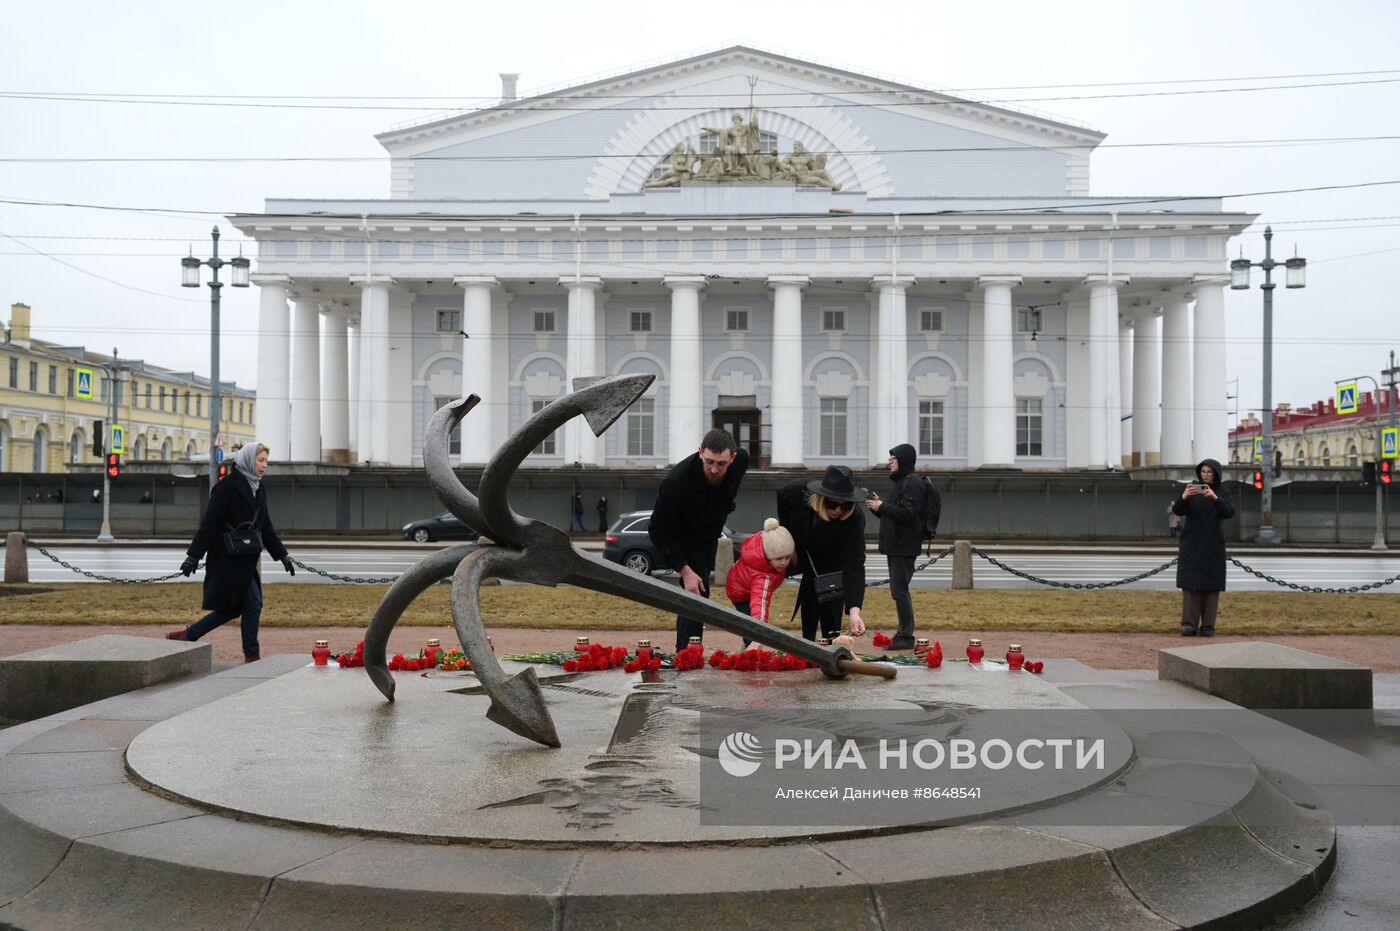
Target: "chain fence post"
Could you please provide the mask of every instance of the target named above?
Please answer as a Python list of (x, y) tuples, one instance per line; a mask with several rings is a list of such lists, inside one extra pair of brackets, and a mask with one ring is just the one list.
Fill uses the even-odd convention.
[(969, 590), (974, 587), (970, 540), (955, 540), (953, 550), (953, 562), (951, 588), (955, 590)]
[(29, 580), (29, 571), (27, 553), (27, 539), (25, 533), (16, 531), (7, 533), (4, 575), (4, 583), (9, 584), (27, 584)]

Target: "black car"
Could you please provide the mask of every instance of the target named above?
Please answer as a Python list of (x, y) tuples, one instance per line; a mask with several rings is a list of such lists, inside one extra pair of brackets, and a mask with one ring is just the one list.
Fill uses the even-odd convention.
[(476, 540), (480, 534), (465, 525), (447, 510), (432, 517), (406, 524), (403, 528), (404, 539), (422, 543), (443, 540)]
[[(604, 538), (603, 557), (640, 573), (649, 575), (659, 571), (672, 571), (661, 565), (660, 556), (648, 533), (651, 510), (624, 513), (610, 528)], [(725, 527), (722, 533), (733, 542), (734, 560), (738, 560), (742, 543), (750, 534), (736, 533)]]

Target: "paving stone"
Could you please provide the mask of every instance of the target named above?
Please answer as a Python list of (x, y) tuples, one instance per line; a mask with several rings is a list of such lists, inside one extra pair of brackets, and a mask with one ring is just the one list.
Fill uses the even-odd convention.
[(28, 720), (88, 704), (98, 700), (192, 674), (209, 672), (213, 648), (208, 644), (187, 643), (122, 635), (105, 635), (72, 642), (50, 648), (0, 658), (0, 716)]
[(16, 747), (23, 745), (37, 736), (62, 726), (66, 722), (52, 718), (45, 718), (19, 724), (0, 730), (0, 755), (6, 754)]
[(88, 718), (153, 721), (164, 720), (202, 706), (212, 701), (257, 685), (263, 680), (251, 678), (227, 678), (216, 676), (206, 676), (176, 683), (166, 684), (116, 696), (61, 712), (53, 716), (63, 720), (80, 720)]
[[(1277, 856), (1256, 840), (1228, 814), (1210, 823), (1176, 833), (1171, 838), (1114, 850), (1109, 854), (1118, 873), (1136, 897), (1157, 914), (1188, 928), (1217, 921), (1232, 927), (1258, 927), (1279, 914), (1298, 908), (1317, 891), (1313, 872), (1296, 861)], [(1183, 894), (1187, 890), (1195, 890), (1198, 894)]]
[(26, 741), (15, 750), (21, 753), (59, 753), (109, 750), (124, 751), (134, 737), (155, 722), (136, 720), (132, 721), (122, 720), (87, 719), (73, 722), (53, 721), (54, 726), (41, 735)]
[(0, 759), (0, 797), (15, 793), (107, 784), (126, 784), (127, 778), (123, 764), (123, 751), (104, 750), (63, 753), (30, 753), (15, 751)]
[(51, 873), (63, 858), (70, 845), (70, 839), (37, 828), (16, 816), (0, 804), (0, 906), (29, 892)]
[(1245, 765), (1174, 760), (1140, 759), (1111, 784), (1122, 791), (1142, 795), (1181, 799), (1212, 805), (1229, 806), (1236, 803), (1251, 791), (1257, 778), (1257, 771), (1253, 764)]
[(1354, 828), (1338, 827), (1337, 869), (1317, 898), (1278, 923), (1289, 931), (1333, 931), (1340, 928), (1350, 931), (1394, 931), (1400, 911), (1400, 885), (1395, 882), (1396, 851), (1400, 849), (1400, 827)]
[(1233, 642), (1159, 650), (1159, 678), (1180, 682), (1245, 708), (1258, 709), (1298, 709), (1313, 708), (1364, 709), (1372, 708), (1372, 672), (1368, 667), (1290, 647), (1264, 642)]
[(204, 814), (199, 810), (162, 799), (127, 783), (56, 789), (44, 789), (3, 795), (3, 804), (17, 817), (39, 828), (64, 837), (78, 838)]

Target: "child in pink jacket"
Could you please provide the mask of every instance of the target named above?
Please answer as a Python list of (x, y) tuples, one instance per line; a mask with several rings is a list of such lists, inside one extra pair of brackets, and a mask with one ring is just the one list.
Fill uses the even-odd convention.
[(769, 624), (769, 611), (774, 593), (782, 582), (793, 557), (795, 547), (791, 534), (772, 517), (764, 521), (764, 531), (751, 536), (741, 545), (740, 558), (731, 568), (726, 579), (726, 593), (738, 611)]

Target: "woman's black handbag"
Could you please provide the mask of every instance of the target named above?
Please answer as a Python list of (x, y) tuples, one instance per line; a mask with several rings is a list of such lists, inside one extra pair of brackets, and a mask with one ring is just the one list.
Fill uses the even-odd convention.
[(225, 552), (231, 556), (256, 556), (262, 552), (263, 544), (260, 531), (255, 522), (260, 515), (260, 504), (252, 520), (241, 523), (236, 526), (224, 525), (226, 529), (222, 535)]
[(818, 574), (809, 554), (807, 554), (809, 563), (812, 568), (812, 578), (814, 594), (818, 603), (823, 604), (842, 601), (844, 597), (844, 588), (843, 584), (844, 572), (840, 571)]

